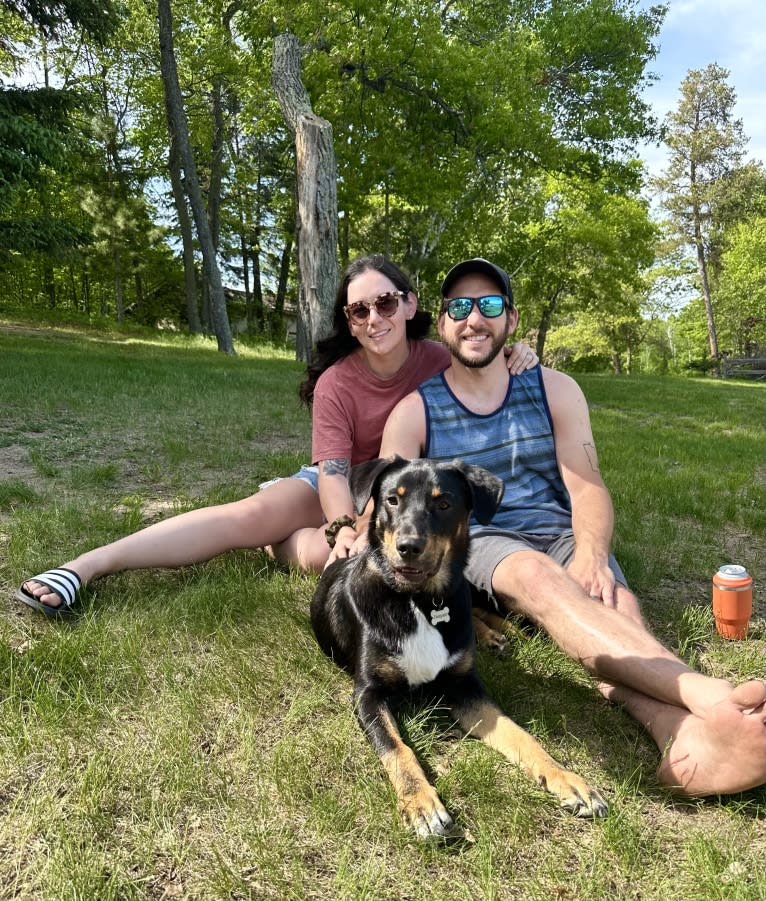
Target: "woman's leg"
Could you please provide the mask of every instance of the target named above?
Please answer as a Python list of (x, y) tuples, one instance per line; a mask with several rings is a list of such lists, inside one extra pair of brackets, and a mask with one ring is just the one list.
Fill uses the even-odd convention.
[(282, 563), (295, 565), (308, 572), (322, 572), (330, 553), (330, 549), (325, 536), (324, 522), (320, 528), (304, 528), (296, 530), (282, 542), (273, 544), (270, 550), (274, 558)]
[[(84, 585), (98, 577), (124, 570), (148, 568), (169, 568), (202, 562), (229, 550), (245, 548), (260, 548), (282, 541), (300, 527), (318, 528), (324, 520), (317, 492), (305, 482), (296, 478), (286, 478), (243, 500), (194, 510), (164, 520), (107, 545), (88, 551), (63, 565), (78, 574)], [(61, 598), (45, 586), (30, 579), (24, 587), (43, 603), (53, 607), (60, 606)]]

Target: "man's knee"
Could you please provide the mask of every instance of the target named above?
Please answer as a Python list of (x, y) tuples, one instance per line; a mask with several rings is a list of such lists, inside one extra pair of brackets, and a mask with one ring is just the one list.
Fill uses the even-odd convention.
[(510, 600), (511, 606), (525, 613), (531, 613), (530, 606), (543, 604), (546, 598), (555, 594), (563, 581), (572, 582), (563, 567), (543, 553), (529, 550), (516, 552), (503, 559), (495, 570), (492, 580), (493, 591), (497, 596)]

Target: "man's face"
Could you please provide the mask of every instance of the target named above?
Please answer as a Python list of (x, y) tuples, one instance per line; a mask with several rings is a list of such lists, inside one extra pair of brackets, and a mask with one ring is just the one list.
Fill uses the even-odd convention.
[[(486, 318), (475, 304), (467, 318), (459, 321), (452, 320), (445, 312), (440, 314), (438, 321), (439, 334), (450, 351), (459, 362), (470, 368), (481, 368), (490, 364), (500, 353), (509, 335), (515, 329), (518, 319), (518, 314), (515, 308), (494, 318)], [(489, 276), (479, 273), (470, 273), (460, 278), (450, 289), (445, 301), (456, 297), (475, 298), (503, 293), (501, 287)]]

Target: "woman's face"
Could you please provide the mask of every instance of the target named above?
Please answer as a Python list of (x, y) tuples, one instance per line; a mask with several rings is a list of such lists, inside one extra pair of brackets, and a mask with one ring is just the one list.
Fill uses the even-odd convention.
[[(363, 351), (377, 356), (400, 353), (407, 348), (406, 321), (414, 317), (417, 307), (416, 296), (411, 292), (405, 297), (400, 297), (397, 310), (390, 318), (383, 316), (372, 305), (366, 322), (357, 324), (351, 320), (347, 320), (350, 332), (361, 344)], [(377, 270), (367, 270), (349, 282), (347, 294), (347, 305), (362, 301), (371, 302), (381, 294), (399, 290), (390, 279)]]

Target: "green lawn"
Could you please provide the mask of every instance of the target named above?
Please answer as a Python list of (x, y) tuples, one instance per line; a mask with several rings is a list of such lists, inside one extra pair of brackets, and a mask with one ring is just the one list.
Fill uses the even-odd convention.
[[(553, 799), (480, 743), (456, 737), (444, 714), (404, 708), (403, 729), (431, 774), (448, 808), (475, 841), (455, 850), (420, 845), (399, 825), (393, 794), (350, 709), (350, 681), (323, 657), (312, 637), (307, 614), (314, 579), (280, 570), (261, 552), (234, 552), (195, 568), (122, 574), (96, 582), (75, 625), (54, 624), (11, 599), (23, 578), (174, 511), (248, 495), (265, 479), (292, 471), (309, 457), (310, 423), (295, 394), (303, 368), (282, 351), (242, 349), (236, 360), (216, 353), (212, 342), (88, 332), (25, 333), (0, 329), (0, 652), (4, 677), (0, 689), (0, 898), (125, 899), (319, 898), (364, 899), (766, 899), (766, 790), (717, 801), (686, 803), (671, 799), (655, 782), (656, 748), (629, 717), (600, 698), (585, 674), (540, 634), (521, 628), (503, 660), (481, 652), (480, 669), (493, 695), (560, 760), (602, 789), (612, 808), (604, 822), (579, 821), (558, 810)], [(705, 672), (737, 679), (764, 675), (766, 653), (766, 462), (764, 455), (765, 386), (697, 380), (578, 377), (589, 398), (602, 467), (617, 507), (616, 552), (655, 632)], [(716, 636), (710, 611), (710, 575), (722, 562), (744, 563), (755, 577), (755, 615), (748, 641), (727, 643)]]

